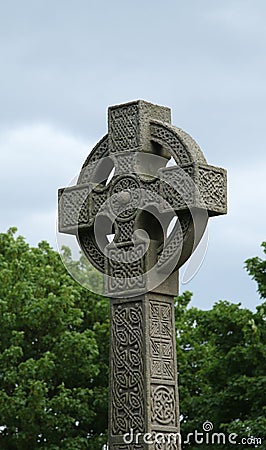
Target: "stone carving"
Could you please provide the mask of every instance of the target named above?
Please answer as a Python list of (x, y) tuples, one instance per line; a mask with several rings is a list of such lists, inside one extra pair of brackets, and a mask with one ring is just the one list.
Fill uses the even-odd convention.
[(129, 236), (133, 236), (135, 223), (135, 219), (133, 217), (133, 219), (125, 221), (125, 222), (118, 221), (116, 225), (117, 229), (116, 236), (118, 242), (127, 242)]
[(174, 380), (174, 371), (175, 373), (173, 362), (173, 332), (172, 334), (173, 327), (172, 310), (170, 304), (163, 304), (151, 301), (150, 306), (150, 346), (151, 370), (150, 377), (157, 379)]
[(224, 211), (226, 208), (227, 200), (225, 188), (226, 186), (226, 172), (220, 168), (219, 172), (216, 168), (212, 168), (208, 167), (199, 167), (199, 188), (201, 195), (202, 200), (208, 209), (211, 210), (215, 209), (217, 210)]
[(97, 192), (93, 191), (92, 190), (91, 201), (91, 213), (92, 217), (95, 217), (96, 216), (98, 212), (100, 212), (102, 206), (107, 200), (107, 190), (105, 189)]
[(59, 207), (60, 211), (59, 220), (59, 225), (62, 229), (67, 230), (77, 230), (77, 224), (81, 225), (87, 225), (89, 221), (88, 209), (85, 205), (89, 194), (89, 187), (80, 187), (78, 188), (69, 188), (66, 190), (59, 190)]
[(191, 157), (182, 143), (174, 131), (164, 124), (155, 123), (153, 122), (150, 127), (151, 138), (157, 142), (163, 145), (167, 145), (170, 153), (174, 155), (177, 162), (181, 165), (188, 164), (192, 161)]
[[(176, 354), (175, 350), (174, 313), (173, 296), (178, 293), (177, 270), (188, 258), (204, 233), (208, 217), (226, 213), (226, 170), (208, 165), (197, 143), (184, 131), (170, 124), (170, 109), (142, 101), (136, 101), (121, 105), (110, 107), (108, 113), (108, 133), (94, 148), (84, 163), (76, 186), (59, 190), (59, 231), (76, 235), (81, 248), (94, 267), (104, 273), (106, 294), (111, 297), (111, 328), (109, 450), (180, 450), (180, 445), (174, 442), (146, 444), (124, 444), (123, 435), (133, 429), (134, 433), (154, 433), (159, 430), (166, 438), (170, 432), (179, 432)], [(171, 234), (167, 236), (167, 226), (174, 215), (178, 219)], [(167, 161), (173, 156), (175, 166), (167, 168)], [(111, 232), (115, 235), (112, 244), (106, 239)]]
[[(181, 211), (185, 213), (190, 208), (204, 208), (205, 202), (209, 216), (226, 213), (226, 181), (225, 170), (207, 167), (205, 159), (195, 141), (183, 131), (172, 126), (168, 123), (160, 122), (152, 117), (166, 117), (169, 113), (163, 108), (141, 102), (133, 102), (130, 104), (109, 108), (109, 133), (95, 147), (83, 166), (77, 186), (72, 188), (71, 194), (67, 188), (61, 196), (63, 205), (60, 209), (60, 227), (63, 232), (76, 233), (78, 228), (93, 227), (95, 217), (99, 211), (114, 218), (114, 231), (117, 235), (113, 241), (126, 244), (132, 237), (127, 235), (128, 229), (134, 230), (135, 226), (131, 221), (140, 209), (153, 204), (162, 214), (172, 210), (178, 215)], [(134, 172), (141, 159), (135, 157), (147, 144), (147, 135), (149, 130), (151, 142), (157, 142), (167, 153), (172, 154), (178, 166), (159, 169), (155, 178), (144, 180), (141, 174)], [(183, 215), (181, 221), (182, 233), (176, 228), (175, 235), (165, 239), (163, 251), (159, 250), (158, 269), (160, 273), (167, 272), (170, 260), (180, 262), (185, 263), (185, 255), (189, 256), (191, 249), (182, 249), (183, 242), (186, 246), (190, 236), (189, 226), (185, 229), (182, 225)], [(92, 239), (90, 246), (90, 262), (96, 256), (95, 266), (104, 270), (108, 270), (111, 277), (115, 270), (114, 263), (99, 264), (99, 251), (104, 253), (104, 249), (98, 246), (96, 239)], [(81, 234), (78, 241), (85, 253), (89, 250), (85, 234)], [(109, 185), (105, 184), (112, 168), (116, 168)], [(138, 266), (145, 265), (145, 261), (141, 261)], [(124, 275), (128, 275), (128, 271), (123, 270)], [(119, 264), (116, 271), (121, 272)], [(138, 286), (145, 286), (141, 281)], [(109, 251), (105, 251), (105, 259)], [(119, 221), (125, 224), (117, 225)], [(130, 284), (136, 286), (133, 280)], [(148, 114), (149, 110), (151, 115), (150, 120)], [(78, 192), (85, 192), (83, 196)], [(88, 193), (88, 200), (84, 199)]]
[(95, 267), (101, 272), (104, 272), (105, 263), (105, 259), (103, 254), (98, 247), (94, 240), (94, 235), (92, 231), (93, 230), (86, 230), (84, 231), (80, 231), (79, 235), (79, 239), (82, 240), (82, 248), (86, 256), (93, 265)]
[(135, 172), (134, 168), (135, 162), (135, 153), (131, 151), (127, 152), (125, 152), (112, 154), (112, 158), (114, 162), (115, 170), (116, 175), (131, 174)]
[(144, 384), (143, 361), (143, 317), (142, 304), (138, 302), (120, 305), (112, 305), (112, 316), (113, 324), (111, 332), (111, 362), (113, 375), (112, 398), (111, 408), (112, 410), (112, 433), (115, 435), (120, 435), (133, 429), (135, 433), (140, 432), (144, 432)]
[[(207, 164), (206, 160), (199, 146), (193, 138), (183, 130), (172, 125), (160, 122), (157, 120), (151, 120), (150, 125), (150, 132), (152, 140), (160, 143), (164, 146), (164, 143), (168, 143), (169, 150), (171, 154), (179, 165), (186, 164), (188, 160), (192, 162), (196, 161), (201, 164)], [(188, 155), (188, 157), (184, 156), (184, 148)], [(173, 148), (171, 144), (172, 139), (174, 139)], [(164, 127), (165, 135), (162, 129), (162, 125)], [(181, 156), (180, 153), (180, 144), (181, 146)], [(170, 133), (170, 138), (169, 135), (166, 130)]]
[(128, 243), (119, 243), (115, 245), (110, 244), (107, 248), (108, 271), (109, 275), (108, 280), (108, 292), (120, 293), (128, 290), (132, 291), (140, 289), (145, 287), (145, 280), (143, 256), (146, 251), (146, 246), (144, 242), (138, 242), (136, 243), (130, 242)]
[(113, 212), (117, 219), (121, 219), (130, 220), (136, 213), (141, 200), (141, 196), (140, 192), (139, 185), (135, 177), (124, 176), (124, 177), (118, 179), (113, 186), (111, 193), (111, 208)]
[(175, 443), (174, 441), (170, 439), (170, 442), (160, 443), (155, 443), (154, 450), (177, 450), (181, 447), (178, 446), (178, 439)]
[(176, 426), (176, 404), (174, 386), (170, 386), (164, 385), (163, 386), (159, 385), (160, 386), (151, 386), (151, 417), (152, 425), (161, 425)]
[[(160, 192), (162, 196), (172, 208), (179, 211), (183, 209), (187, 209), (187, 207), (195, 205), (195, 201), (196, 191), (195, 184), (192, 177), (194, 170), (194, 166), (186, 166), (182, 168), (178, 167), (173, 167), (161, 171), (161, 177)], [(164, 206), (167, 208), (167, 205)]]
[(181, 252), (181, 247), (183, 243), (185, 237), (191, 224), (191, 217), (185, 216), (180, 218), (180, 222), (176, 224), (172, 234), (167, 241), (162, 250), (159, 247), (158, 252), (159, 256), (157, 265), (159, 270), (164, 267), (166, 263), (178, 254), (178, 248)]
[(160, 340), (151, 339), (151, 377), (161, 379), (168, 379), (173, 380), (174, 376), (173, 359), (173, 351), (172, 342), (163, 342)]
[(131, 151), (137, 148), (139, 144), (138, 133), (138, 109), (136, 104), (132, 104), (117, 108), (112, 108), (109, 110), (110, 130), (110, 134), (111, 152), (118, 152), (130, 150)]
[(172, 331), (171, 314), (171, 304), (162, 304), (158, 302), (150, 302), (151, 331), (151, 336), (171, 336)]

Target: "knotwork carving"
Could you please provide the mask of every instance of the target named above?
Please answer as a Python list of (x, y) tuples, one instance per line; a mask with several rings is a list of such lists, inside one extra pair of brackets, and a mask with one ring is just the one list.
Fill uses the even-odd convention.
[[(160, 186), (160, 192), (162, 196), (169, 205), (174, 209), (179, 211), (183, 209), (187, 209), (189, 205), (193, 206), (195, 203), (195, 198), (197, 193), (195, 183), (193, 180), (195, 170), (193, 165), (182, 168), (178, 167), (172, 167), (167, 170), (165, 169), (161, 171), (161, 178), (162, 182)], [(167, 204), (165, 207), (167, 208)]]
[(161, 425), (176, 426), (176, 406), (175, 391), (173, 386), (161, 385), (151, 385), (151, 417), (152, 425)]
[(109, 110), (110, 136), (111, 152), (120, 152), (123, 150), (129, 150), (131, 151), (137, 148), (139, 144), (138, 131), (139, 122), (138, 117), (138, 110), (137, 105), (131, 104), (123, 107), (115, 108)]
[(163, 303), (163, 304), (159, 302), (151, 301), (150, 306), (150, 311), (151, 327), (150, 332), (151, 336), (163, 336), (172, 337), (172, 322), (171, 305), (167, 303)]
[(139, 184), (135, 177), (124, 176), (120, 178), (115, 182), (111, 192), (111, 207), (114, 214), (118, 219), (124, 219), (129, 220), (135, 215), (141, 200), (141, 193), (139, 188)]
[(150, 131), (151, 137), (155, 142), (159, 142), (162, 146), (167, 145), (170, 153), (174, 158), (178, 165), (185, 165), (191, 162), (196, 162), (203, 164), (207, 164), (206, 160), (199, 146), (195, 140), (188, 134), (183, 130), (172, 125), (161, 122), (157, 120), (151, 120)]
[(149, 181), (141, 181), (141, 185), (142, 203), (143, 205), (156, 204), (157, 206), (162, 204), (162, 199), (160, 195), (159, 196), (160, 190), (160, 183), (161, 183), (159, 178)]
[(226, 175), (225, 171), (219, 170), (218, 172), (215, 168), (203, 167), (199, 167), (199, 178), (200, 188), (201, 195), (206, 207), (210, 209), (214, 207), (219, 209), (223, 211), (226, 207), (227, 200), (225, 191), (226, 181)]
[(112, 154), (112, 157), (114, 162), (116, 175), (127, 174), (131, 174), (135, 172), (135, 167), (134, 169), (135, 161), (135, 157), (136, 153), (132, 152), (125, 152)]
[(192, 161), (191, 157), (187, 150), (178, 137), (175, 132), (168, 127), (163, 124), (152, 122), (150, 128), (151, 138), (162, 145), (166, 145), (170, 152), (174, 157), (176, 161), (179, 165), (183, 165), (191, 163)]
[[(170, 435), (170, 442), (164, 442), (158, 443), (160, 442), (155, 443), (154, 450), (179, 450), (178, 444), (178, 440), (177, 439), (175, 443), (175, 441), (173, 441), (173, 439)], [(166, 438), (167, 440), (167, 436), (166, 434)], [(176, 438), (178, 439), (178, 437)]]
[(104, 272), (105, 263), (105, 259), (103, 254), (98, 247), (94, 240), (94, 234), (92, 229), (89, 230), (79, 231), (79, 238), (82, 242), (82, 247), (84, 252), (86, 256), (93, 265), (95, 267), (101, 272)]
[(108, 288), (110, 293), (138, 289), (144, 288), (145, 284), (144, 261), (143, 256), (146, 251), (146, 244), (142, 242), (128, 243), (124, 243), (110, 244), (107, 248), (108, 267), (110, 276), (108, 278)]
[[(181, 253), (184, 240), (191, 226), (191, 217), (189, 213), (187, 213), (180, 217), (179, 222), (175, 226), (165, 245), (158, 249), (158, 261), (157, 265), (159, 270), (165, 266), (170, 259)], [(180, 253), (178, 251), (179, 248)]]
[[(161, 430), (164, 437), (172, 431), (178, 432), (178, 415), (173, 304), (169, 296), (177, 294), (177, 270), (187, 260), (202, 237), (209, 217), (226, 213), (226, 173), (223, 169), (209, 166), (196, 142), (187, 133), (170, 125), (170, 109), (142, 101), (136, 101), (127, 104), (110, 107), (108, 113), (108, 133), (94, 148), (84, 163), (77, 184), (59, 192), (59, 228), (61, 232), (75, 235), (83, 251), (93, 266), (104, 273), (105, 294), (111, 298), (111, 361), (109, 450), (146, 450), (147, 444), (124, 444), (123, 435), (133, 429), (134, 434)], [(164, 443), (153, 442), (150, 450), (178, 450), (180, 445), (163, 441)], [(167, 162), (173, 156), (175, 167), (169, 167)], [(109, 234), (115, 234), (113, 242), (109, 243)], [(172, 220), (176, 215), (176, 225)]]
[(163, 380), (174, 380), (174, 373), (175, 375), (173, 348), (174, 348), (173, 341), (173, 326), (174, 326), (172, 306), (168, 303), (164, 304), (158, 302), (152, 301), (150, 303), (150, 359), (151, 357), (150, 372), (151, 378)]
[(100, 210), (102, 206), (107, 199), (107, 191), (106, 189), (99, 192), (92, 192), (91, 211), (92, 216), (95, 217)]
[[(194, 218), (190, 217), (190, 226), (184, 228), (183, 221), (189, 210), (197, 208), (203, 210), (206, 202), (208, 213), (202, 226), (202, 234), (207, 223), (208, 215), (224, 214), (226, 207), (226, 197), (225, 193), (226, 175), (222, 169), (209, 168), (200, 149), (193, 139), (183, 131), (157, 119), (170, 117), (169, 110), (140, 101), (109, 108), (109, 132), (94, 148), (84, 164), (76, 187), (73, 187), (73, 194), (66, 190), (66, 199), (62, 198), (62, 204), (59, 223), (62, 231), (75, 234), (78, 229), (85, 227), (93, 228), (98, 212), (112, 220), (115, 237), (114, 242), (122, 244), (132, 240), (132, 234), (135, 230), (135, 225), (131, 222), (144, 207), (148, 212), (150, 207), (158, 210), (161, 215), (173, 211), (178, 215), (181, 226), (175, 228), (174, 232), (164, 241), (163, 248), (157, 248), (158, 260), (157, 269), (157, 277), (153, 274), (149, 279), (161, 281), (160, 277), (184, 263), (195, 246), (190, 246), (189, 239), (193, 239)], [(103, 246), (97, 244), (98, 238), (93, 238), (89, 246), (85, 234), (79, 232), (79, 242), (86, 255), (90, 254), (89, 259), (97, 268), (101, 268), (110, 278), (115, 270), (120, 281), (106, 283), (113, 287), (108, 294), (114, 293), (115, 286), (119, 286), (123, 275), (127, 277), (129, 270), (123, 268), (118, 264), (117, 268), (106, 260), (108, 253), (103, 247), (109, 242), (102, 240)], [(145, 288), (142, 266), (146, 261), (132, 265), (132, 277), (137, 276), (140, 289)], [(171, 154), (178, 166), (172, 167), (163, 167), (168, 159)], [(111, 233), (108, 221), (101, 220), (101, 231), (106, 224), (106, 235)], [(99, 263), (99, 251), (104, 252), (105, 264)], [(135, 281), (131, 283), (124, 282), (125, 289), (136, 285)], [(149, 161), (148, 156), (156, 156), (157, 160)], [(157, 142), (158, 146), (153, 148), (150, 142)], [(111, 168), (115, 169), (111, 177)], [(149, 153), (156, 150), (156, 155)], [(198, 233), (197, 240), (202, 236)], [(182, 248), (183, 243), (186, 248)]]
[(128, 241), (128, 237), (131, 236), (133, 236), (134, 231), (135, 221), (133, 218), (132, 220), (126, 221), (121, 223), (121, 221), (117, 222), (117, 227), (118, 231), (116, 235), (117, 237), (117, 241), (120, 242), (124, 242)]
[(89, 216), (88, 209), (86, 205), (87, 198), (89, 194), (89, 187), (79, 187), (79, 189), (72, 188), (74, 189), (69, 188), (66, 194), (61, 193), (59, 201), (60, 215), (60, 226), (65, 228), (70, 227), (77, 227), (77, 224), (83, 225), (87, 225), (89, 221)]
[(120, 435), (126, 433), (132, 428), (135, 433), (144, 431), (144, 394), (143, 349), (143, 314), (141, 302), (120, 305), (115, 303), (112, 307), (112, 318), (113, 324), (111, 332), (111, 360), (113, 375), (112, 398), (112, 435)]

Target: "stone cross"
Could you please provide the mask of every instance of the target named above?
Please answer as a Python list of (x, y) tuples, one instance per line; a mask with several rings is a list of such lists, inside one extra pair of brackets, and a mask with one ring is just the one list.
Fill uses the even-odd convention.
[[(226, 213), (226, 170), (208, 165), (198, 145), (187, 133), (171, 125), (170, 109), (140, 100), (110, 107), (108, 111), (108, 134), (102, 138), (89, 155), (82, 168), (76, 185), (59, 190), (59, 232), (75, 235), (83, 252), (95, 268), (105, 275), (105, 295), (111, 298), (109, 429), (109, 450), (171, 450), (181, 448), (178, 441), (179, 425), (179, 412), (174, 315), (174, 298), (178, 293), (178, 269), (189, 257), (201, 239), (209, 217)], [(108, 235), (114, 235), (113, 241), (109, 242)]]

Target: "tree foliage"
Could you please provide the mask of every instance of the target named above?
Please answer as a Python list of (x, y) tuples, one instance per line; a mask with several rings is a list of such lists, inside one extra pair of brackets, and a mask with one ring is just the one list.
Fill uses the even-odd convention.
[[(266, 259), (264, 260), (258, 257), (254, 257), (249, 259), (245, 262), (245, 266), (248, 272), (255, 281), (257, 282), (258, 286), (258, 291), (260, 295), (261, 298), (266, 298)], [(266, 255), (266, 242), (263, 242), (261, 246), (262, 246), (264, 252)]]
[(14, 237), (15, 229), (10, 229), (7, 234), (0, 234), (0, 330), (1, 334), (0, 351), (0, 446), (1, 450), (25, 450), (41, 448), (48, 450), (68, 449), (79, 450), (100, 448), (107, 439), (100, 435), (106, 431), (106, 410), (108, 387), (108, 336), (109, 332), (108, 301), (81, 288), (66, 272), (58, 254), (45, 242), (41, 242), (37, 248), (30, 248), (21, 236)]
[[(84, 289), (72, 279), (65, 269), (58, 254), (45, 242), (41, 242), (37, 248), (31, 248), (21, 236), (15, 237), (15, 228), (0, 236), (0, 450), (60, 450), (100, 450), (106, 441), (109, 351), (109, 301)], [(181, 429), (183, 437), (197, 429), (201, 433), (203, 422), (212, 421), (215, 432), (236, 433), (240, 436), (262, 436), (265, 431), (266, 391), (266, 303), (262, 303), (255, 312), (226, 301), (218, 301), (210, 311), (202, 311), (189, 305), (192, 293), (187, 292), (176, 298), (177, 359), (178, 363), (181, 419)], [(265, 261), (256, 257), (246, 261), (246, 269), (258, 284), (258, 290), (262, 298), (266, 298)], [(90, 273), (82, 260), (72, 263), (69, 250), (65, 249), (65, 257), (81, 277), (95, 276)], [(198, 447), (192, 440), (191, 445), (183, 442), (182, 449)], [(102, 281), (96, 277), (91, 280), (96, 286)], [(204, 450), (211, 446), (201, 444), (200, 448)], [(237, 449), (247, 449), (245, 445), (239, 444)], [(233, 448), (226, 442), (222, 448)]]
[[(266, 428), (266, 344), (266, 331), (265, 327), (266, 313), (266, 304), (259, 306), (256, 313), (240, 307), (240, 304), (232, 304), (226, 301), (220, 301), (209, 311), (202, 311), (196, 308), (186, 308), (191, 295), (186, 293), (178, 299), (176, 311), (176, 326), (178, 331), (177, 346), (177, 359), (179, 363), (179, 385), (182, 421), (181, 426), (183, 437), (195, 430), (203, 433), (203, 424), (207, 421), (212, 422), (215, 432), (234, 433), (238, 434), (239, 438), (251, 436), (262, 437)], [(233, 448), (228, 443), (222, 448)], [(238, 448), (248, 448), (244, 446), (238, 445)], [(189, 444), (182, 447), (189, 448)], [(199, 446), (204, 449), (204, 445)]]

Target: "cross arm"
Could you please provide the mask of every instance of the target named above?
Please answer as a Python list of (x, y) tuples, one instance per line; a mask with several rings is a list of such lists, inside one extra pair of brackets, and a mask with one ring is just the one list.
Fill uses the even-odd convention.
[(99, 210), (106, 200), (107, 198), (107, 188), (98, 188), (96, 192), (91, 184), (79, 184), (74, 186), (59, 189), (58, 193), (59, 219), (58, 224), (59, 232), (76, 235), (78, 231), (92, 226)]
[(186, 165), (179, 167), (176, 166), (165, 168), (159, 170), (160, 186), (160, 196), (165, 200), (168, 207), (164, 205), (164, 209), (172, 208), (176, 211), (181, 211), (190, 208), (198, 208), (207, 210), (209, 216), (215, 216), (227, 213), (227, 174), (225, 169), (205, 164), (191, 163), (193, 164)]
[(59, 216), (58, 224), (59, 232), (70, 234), (77, 234), (78, 228), (88, 226), (89, 220), (89, 210), (87, 206), (88, 198), (90, 190), (88, 185), (78, 185), (65, 188), (59, 189), (58, 194), (58, 204)]

